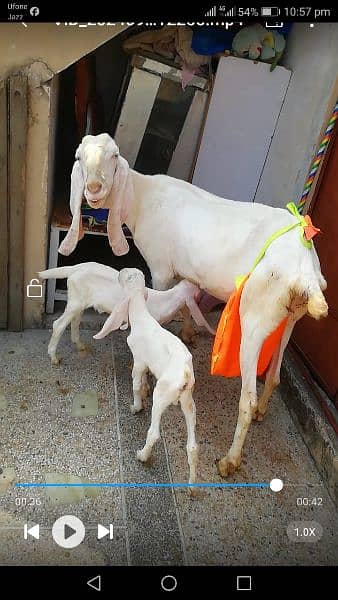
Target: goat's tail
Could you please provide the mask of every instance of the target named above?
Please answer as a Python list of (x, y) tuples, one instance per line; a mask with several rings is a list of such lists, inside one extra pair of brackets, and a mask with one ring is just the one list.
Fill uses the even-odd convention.
[(321, 277), (320, 282), (316, 275), (309, 278), (301, 279), (300, 285), (295, 285), (295, 291), (303, 296), (307, 297), (307, 309), (310, 316), (318, 320), (318, 319), (326, 317), (328, 313), (328, 305), (321, 288), (326, 289), (326, 282), (322, 276)]
[(39, 272), (38, 275), (40, 279), (51, 279), (57, 278), (55, 279), (64, 278), (68, 278), (70, 274), (74, 272), (78, 267), (80, 265), (75, 265), (73, 266), (68, 266), (53, 268)]
[(324, 296), (322, 292), (319, 287), (319, 290), (317, 290), (312, 293), (310, 292), (308, 303), (308, 311), (311, 316), (316, 319), (319, 319), (327, 316), (328, 312), (328, 306)]

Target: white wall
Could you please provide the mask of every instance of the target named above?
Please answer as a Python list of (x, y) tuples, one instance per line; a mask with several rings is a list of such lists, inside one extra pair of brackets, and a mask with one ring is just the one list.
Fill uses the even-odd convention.
[(338, 23), (315, 24), (314, 28), (310, 28), (308, 24), (303, 23), (294, 25), (288, 38), (287, 49), (283, 64), (293, 72), (289, 87), (257, 192), (254, 201), (281, 207), (291, 200), (299, 200), (316, 147), (333, 87), (338, 76)]
[(119, 24), (112, 26), (101, 26), (85, 28), (80, 28), (76, 26), (58, 26), (54, 23), (29, 23), (25, 29), (22, 24), (8, 23), (0, 23), (0, 75), (3, 79), (13, 70), (40, 60), (45, 62), (53, 73), (60, 72), (86, 54), (92, 51), (127, 28)]

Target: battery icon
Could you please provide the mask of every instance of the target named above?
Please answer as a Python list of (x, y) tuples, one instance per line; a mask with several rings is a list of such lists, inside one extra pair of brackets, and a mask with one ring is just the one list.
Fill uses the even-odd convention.
[(261, 10), (261, 16), (265, 17), (269, 17), (271, 16), (276, 17), (274, 16), (279, 16), (280, 12), (280, 9), (277, 7), (262, 7)]

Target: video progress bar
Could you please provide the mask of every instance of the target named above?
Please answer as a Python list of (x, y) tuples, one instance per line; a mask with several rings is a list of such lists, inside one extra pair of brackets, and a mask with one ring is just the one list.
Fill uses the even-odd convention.
[(16, 487), (27, 488), (38, 488), (75, 487), (90, 487), (113, 488), (270, 488), (270, 483), (262, 482), (244, 483), (15, 483)]

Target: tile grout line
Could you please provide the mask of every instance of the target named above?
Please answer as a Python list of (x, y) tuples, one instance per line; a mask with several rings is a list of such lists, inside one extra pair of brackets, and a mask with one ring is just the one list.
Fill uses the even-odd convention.
[[(123, 471), (122, 450), (120, 428), (120, 423), (118, 401), (118, 399), (115, 359), (114, 348), (113, 341), (111, 344), (112, 355), (113, 373), (114, 394), (115, 406), (116, 422), (117, 434), (118, 448), (119, 462), (120, 480), (122, 484), (124, 482)], [(126, 494), (124, 488), (120, 488), (120, 493), (122, 504), (122, 511), (123, 519), (125, 526), (125, 539), (126, 545), (127, 565), (131, 567), (131, 560), (130, 545), (128, 525), (127, 515), (127, 511)]]
[[(175, 490), (172, 486), (171, 490), (177, 519), (178, 528), (180, 535), (183, 556), (184, 562), (184, 566), (187, 566), (189, 564), (187, 551), (184, 538), (183, 529), (181, 522), (180, 516), (176, 494)], [(169, 478), (170, 483), (174, 483), (173, 482), (172, 474), (169, 461), (169, 454), (165, 434), (164, 427), (161, 427), (161, 435), (163, 442), (164, 449), (166, 458), (168, 472)]]

